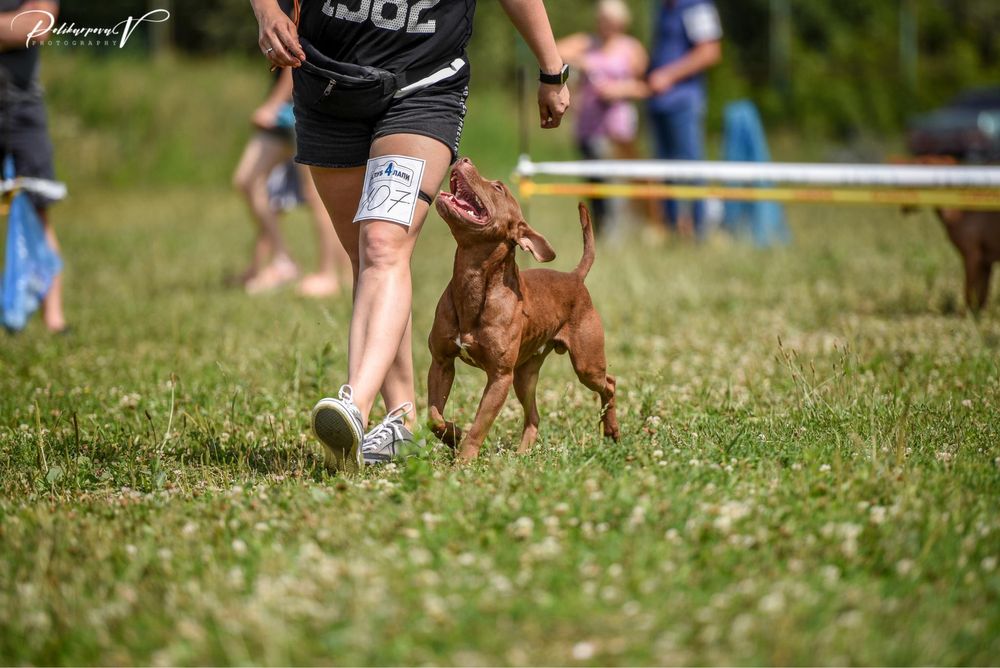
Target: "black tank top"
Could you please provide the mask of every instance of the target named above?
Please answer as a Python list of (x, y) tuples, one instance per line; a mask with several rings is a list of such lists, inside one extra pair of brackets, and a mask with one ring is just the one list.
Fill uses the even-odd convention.
[(445, 64), (458, 57), (463, 57), (472, 32), (476, 0), (301, 0), (300, 34), (327, 56), (338, 61), (377, 67), (397, 73)]

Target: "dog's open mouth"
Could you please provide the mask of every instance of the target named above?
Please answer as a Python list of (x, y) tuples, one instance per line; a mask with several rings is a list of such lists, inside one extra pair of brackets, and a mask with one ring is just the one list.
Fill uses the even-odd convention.
[(450, 178), (450, 193), (442, 193), (442, 197), (449, 206), (464, 219), (479, 224), (485, 224), (488, 220), (488, 212), (482, 201), (469, 186), (467, 181), (457, 171), (453, 171)]

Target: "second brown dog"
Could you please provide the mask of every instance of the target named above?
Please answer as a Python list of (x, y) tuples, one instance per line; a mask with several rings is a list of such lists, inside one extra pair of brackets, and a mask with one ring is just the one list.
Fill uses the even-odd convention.
[(948, 209), (936, 209), (936, 213), (943, 224), (950, 239), (962, 257), (965, 274), (965, 300), (968, 308), (975, 312), (980, 311), (987, 303), (993, 262), (1000, 262), (1000, 211), (988, 211)]
[[(543, 269), (520, 271), (515, 261), (515, 247), (520, 247), (544, 263), (556, 258), (550, 244), (525, 221), (518, 203), (503, 182), (483, 179), (469, 159), (462, 159), (453, 167), (450, 193), (441, 193), (435, 205), (458, 243), (452, 277), (439, 302), (429, 340), (432, 360), (428, 376), (430, 425), (435, 434), (458, 452), (459, 459), (475, 459), (512, 386), (524, 410), (523, 432), (518, 452), (526, 452), (537, 439), (539, 416), (535, 395), (538, 373), (549, 352), (568, 353), (580, 382), (601, 396), (603, 434), (618, 441), (619, 429), (615, 409), (615, 378), (607, 374), (603, 326), (583, 281), (594, 261), (594, 239), (589, 214), (581, 203), (579, 209), (584, 238), (584, 255), (574, 271), (566, 273)], [(472, 425), (466, 433), (444, 417), (444, 409), (454, 381), (454, 361), (458, 358), (487, 372), (487, 384)]]

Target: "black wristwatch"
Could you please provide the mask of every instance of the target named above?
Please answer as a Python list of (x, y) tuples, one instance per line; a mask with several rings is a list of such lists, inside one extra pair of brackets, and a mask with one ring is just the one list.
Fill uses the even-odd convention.
[(569, 71), (570, 69), (568, 64), (564, 64), (561, 70), (558, 74), (549, 74), (543, 71), (539, 70), (539, 81), (544, 84), (555, 85), (562, 85), (566, 83), (569, 77)]

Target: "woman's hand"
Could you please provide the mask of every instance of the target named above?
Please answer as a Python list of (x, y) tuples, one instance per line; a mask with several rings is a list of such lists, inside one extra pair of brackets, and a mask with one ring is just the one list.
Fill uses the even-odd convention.
[(256, 127), (263, 130), (269, 130), (276, 127), (279, 108), (269, 104), (265, 104), (257, 109), (251, 116), (251, 123)]
[(542, 129), (551, 129), (559, 127), (563, 116), (570, 105), (570, 95), (568, 87), (563, 84), (547, 84), (543, 83), (539, 85), (538, 100), (541, 124)]
[(271, 63), (272, 68), (287, 67), (297, 68), (307, 59), (299, 43), (297, 28), (295, 24), (278, 6), (273, 0), (259, 0), (253, 4), (259, 25), (259, 45), (261, 50)]
[(653, 94), (662, 94), (670, 90), (676, 83), (672, 72), (669, 67), (662, 67), (655, 70), (650, 73), (647, 81), (650, 89)]

